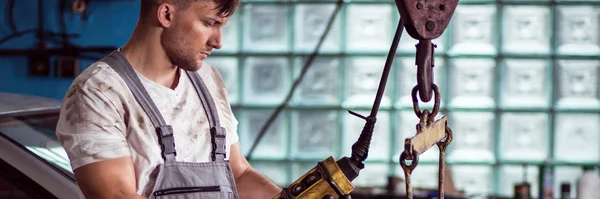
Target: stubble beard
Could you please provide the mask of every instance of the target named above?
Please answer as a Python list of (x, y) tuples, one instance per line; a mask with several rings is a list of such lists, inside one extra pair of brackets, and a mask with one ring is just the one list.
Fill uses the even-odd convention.
[(188, 47), (189, 43), (185, 42), (184, 36), (179, 33), (176, 28), (172, 31), (166, 32), (163, 39), (163, 47), (164, 45), (166, 55), (169, 60), (174, 66), (182, 69), (188, 71), (196, 72), (201, 67), (193, 55), (191, 54), (192, 50)]

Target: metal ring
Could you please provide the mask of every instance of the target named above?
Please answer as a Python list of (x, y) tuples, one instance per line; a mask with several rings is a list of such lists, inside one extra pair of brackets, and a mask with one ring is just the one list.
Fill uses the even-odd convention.
[[(433, 120), (438, 113), (440, 108), (440, 99), (441, 101), (440, 92), (438, 86), (435, 84), (431, 84), (433, 92), (434, 90), (434, 95), (435, 97), (433, 110), (431, 112), (428, 117), (428, 120), (433, 121)], [(422, 114), (422, 113), (419, 106), (419, 102), (417, 98), (417, 93), (419, 89), (418, 85), (417, 85), (413, 87), (411, 94), (413, 105), (413, 109), (418, 118), (421, 118)]]
[(433, 121), (433, 120), (438, 113), (439, 112), (441, 100), (440, 93), (438, 86), (436, 84), (432, 83), (432, 89), (434, 92), (435, 97), (434, 106), (432, 111), (430, 115), (429, 116), (429, 120)]
[(419, 89), (417, 84), (416, 86), (414, 86), (411, 93), (413, 105), (413, 109), (418, 118), (422, 118), (421, 117), (422, 114), (419, 106), (419, 102), (417, 98), (417, 93)]
[(412, 172), (416, 166), (417, 166), (419, 161), (418, 154), (414, 154), (413, 157), (411, 165), (407, 165), (406, 162), (406, 151), (403, 151), (401, 154), (399, 159), (401, 167), (406, 171), (409, 168), (408, 173), (412, 173)]

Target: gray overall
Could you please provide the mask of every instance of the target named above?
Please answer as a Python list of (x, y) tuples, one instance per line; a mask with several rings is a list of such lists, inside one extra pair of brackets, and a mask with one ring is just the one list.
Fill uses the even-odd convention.
[(138, 102), (149, 117), (155, 127), (158, 138), (158, 142), (161, 147), (164, 164), (161, 164), (154, 189), (150, 196), (144, 196), (151, 198), (162, 198), (169, 199), (182, 198), (223, 199), (239, 199), (231, 169), (227, 160), (225, 160), (226, 152), (226, 133), (224, 128), (220, 126), (217, 112), (214, 103), (210, 94), (199, 75), (195, 72), (187, 72), (187, 75), (191, 80), (199, 96), (206, 113), (209, 121), (212, 146), (211, 162), (200, 163), (188, 162), (179, 162), (175, 160), (176, 153), (172, 127), (167, 125), (130, 64), (122, 54), (117, 50), (101, 60), (107, 63), (123, 78)]

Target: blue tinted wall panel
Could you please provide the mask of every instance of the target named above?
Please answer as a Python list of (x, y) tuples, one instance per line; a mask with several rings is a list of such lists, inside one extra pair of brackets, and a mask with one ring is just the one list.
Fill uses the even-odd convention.
[[(65, 0), (64, 17), (66, 29), (69, 34), (78, 34), (78, 37), (69, 38), (70, 42), (77, 46), (85, 47), (106, 46), (119, 47), (127, 41), (137, 22), (139, 11), (139, 1), (120, 1), (90, 0), (85, 14), (73, 13), (71, 7), (73, 0)], [(58, 99), (62, 99), (73, 78), (56, 77), (55, 61), (57, 56), (51, 58), (50, 74), (46, 76), (32, 76), (28, 74), (28, 56), (0, 55), (0, 92), (8, 92), (35, 95)], [(38, 28), (38, 0), (14, 0), (13, 15), (17, 30), (26, 33), (0, 44), (0, 50), (15, 49), (27, 49), (34, 48), (38, 42), (35, 32)], [(57, 33), (61, 32), (60, 4), (62, 0), (43, 0), (43, 14), (44, 30), (48, 32)], [(9, 0), (0, 0), (0, 40), (13, 34), (9, 17)], [(97, 59), (107, 54), (105, 53), (83, 53), (87, 58), (80, 59), (80, 71), (84, 70)], [(62, 48), (61, 37), (57, 35), (49, 38), (46, 42), (49, 48)]]

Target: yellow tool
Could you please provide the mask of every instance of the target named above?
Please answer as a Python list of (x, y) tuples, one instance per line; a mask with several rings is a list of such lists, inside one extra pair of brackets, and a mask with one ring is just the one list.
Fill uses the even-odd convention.
[(292, 184), (285, 188), (283, 192), (276, 196), (275, 199), (284, 199), (307, 198), (328, 198), (336, 196), (334, 195), (348, 197), (351, 191), (353, 191), (354, 187), (350, 181), (346, 177), (336, 162), (334, 158), (330, 156), (330, 157), (321, 162), (307, 173), (302, 176)]

